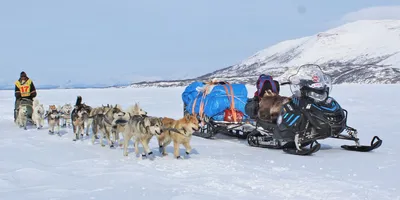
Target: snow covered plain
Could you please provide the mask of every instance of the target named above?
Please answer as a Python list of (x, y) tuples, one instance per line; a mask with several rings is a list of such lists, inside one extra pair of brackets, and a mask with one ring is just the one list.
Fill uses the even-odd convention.
[[(17, 127), (13, 122), (13, 91), (0, 91), (0, 200), (31, 199), (69, 199), (73, 200), (84, 199), (220, 199), (266, 199), (271, 200), (344, 199), (349, 200), (364, 199), (383, 200), (400, 200), (399, 173), (398, 116), (398, 104), (400, 85), (336, 85), (333, 89), (333, 95), (349, 112), (349, 124), (358, 129), (362, 144), (369, 144), (374, 135), (378, 135), (383, 141), (382, 147), (372, 152), (366, 153), (345, 151), (340, 148), (340, 144), (352, 144), (352, 142), (329, 139), (321, 141), (322, 149), (312, 156), (305, 157), (285, 154), (281, 151), (249, 147), (245, 141), (221, 135), (215, 140), (192, 137), (193, 154), (186, 160), (175, 160), (172, 155), (172, 145), (168, 147), (169, 157), (160, 157), (155, 137), (151, 142), (151, 147), (156, 154), (156, 160), (142, 160), (134, 156), (132, 144), (129, 148), (130, 153), (128, 157), (123, 157), (121, 148), (113, 149), (90, 144), (90, 139), (72, 142), (72, 129), (62, 129), (62, 137), (48, 135), (46, 129), (40, 130), (30, 129), (25, 131)], [(82, 95), (83, 101), (92, 106), (110, 103), (114, 104), (119, 103), (125, 108), (138, 101), (149, 114), (154, 116), (180, 118), (182, 114), (181, 94), (184, 88), (126, 88), (116, 89), (46, 90), (39, 91), (38, 99), (47, 106), (53, 104), (75, 103), (76, 95)], [(249, 95), (253, 94), (255, 86), (249, 86)], [(286, 95), (290, 94), (288, 88), (284, 87), (282, 93)], [(184, 153), (183, 146), (180, 153)]]

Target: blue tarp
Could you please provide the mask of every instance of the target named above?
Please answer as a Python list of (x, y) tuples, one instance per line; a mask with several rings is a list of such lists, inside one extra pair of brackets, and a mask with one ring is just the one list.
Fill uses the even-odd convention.
[[(202, 90), (199, 94), (198, 88), (199, 89), (206, 85), (202, 82), (194, 82), (188, 85), (182, 95), (182, 99), (185, 105), (186, 105), (186, 109), (189, 113), (193, 113), (192, 110), (195, 99), (197, 99), (196, 104), (194, 109), (196, 114), (200, 113), (199, 112), (200, 106), (203, 101), (204, 105), (204, 114), (209, 117), (213, 118), (215, 120), (222, 121), (224, 117), (224, 110), (229, 109), (231, 104), (230, 89), (229, 85), (225, 85), (228, 87), (229, 97), (223, 85), (215, 85), (212, 89), (210, 93), (203, 99), (203, 94)], [(241, 111), (244, 115), (243, 119), (247, 119), (247, 115), (245, 113), (245, 106), (248, 98), (247, 96), (248, 94), (247, 89), (244, 84), (231, 84), (233, 90), (234, 98), (234, 106), (236, 110)]]

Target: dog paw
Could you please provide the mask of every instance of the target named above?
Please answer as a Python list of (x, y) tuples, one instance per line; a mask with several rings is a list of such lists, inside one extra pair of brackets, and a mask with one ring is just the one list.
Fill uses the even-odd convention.
[(181, 160), (184, 158), (180, 156), (177, 156), (176, 159)]

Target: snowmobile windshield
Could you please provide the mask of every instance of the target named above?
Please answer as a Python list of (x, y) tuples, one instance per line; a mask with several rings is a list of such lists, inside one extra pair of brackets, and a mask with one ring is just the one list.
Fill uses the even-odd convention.
[(325, 100), (328, 96), (332, 89), (332, 82), (330, 76), (326, 74), (321, 70), (320, 66), (312, 64), (307, 64), (309, 65), (304, 65), (300, 66), (295, 74), (289, 76), (290, 86), (291, 91), (293, 95), (300, 97), (301, 95), (305, 95), (317, 101), (321, 101)]

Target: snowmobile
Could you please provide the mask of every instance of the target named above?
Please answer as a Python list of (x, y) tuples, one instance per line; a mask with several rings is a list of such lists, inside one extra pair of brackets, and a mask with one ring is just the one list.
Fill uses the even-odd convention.
[[(360, 144), (356, 129), (347, 125), (348, 112), (330, 95), (332, 88), (331, 78), (322, 72), (320, 66), (312, 64), (307, 64), (299, 67), (296, 73), (290, 76), (288, 81), (280, 85), (290, 85), (290, 89), (292, 93), (292, 97), (291, 101), (283, 105), (280, 113), (275, 123), (264, 121), (258, 118), (256, 120), (256, 128), (246, 136), (249, 146), (276, 149), (281, 149), (286, 153), (298, 155), (310, 155), (316, 152), (320, 149), (320, 144), (316, 141), (328, 138), (332, 138), (355, 141), (355, 145), (342, 145), (341, 148), (352, 151), (368, 152), (381, 147), (382, 141), (378, 136), (374, 136), (369, 146)], [(343, 135), (344, 130), (347, 134)]]

